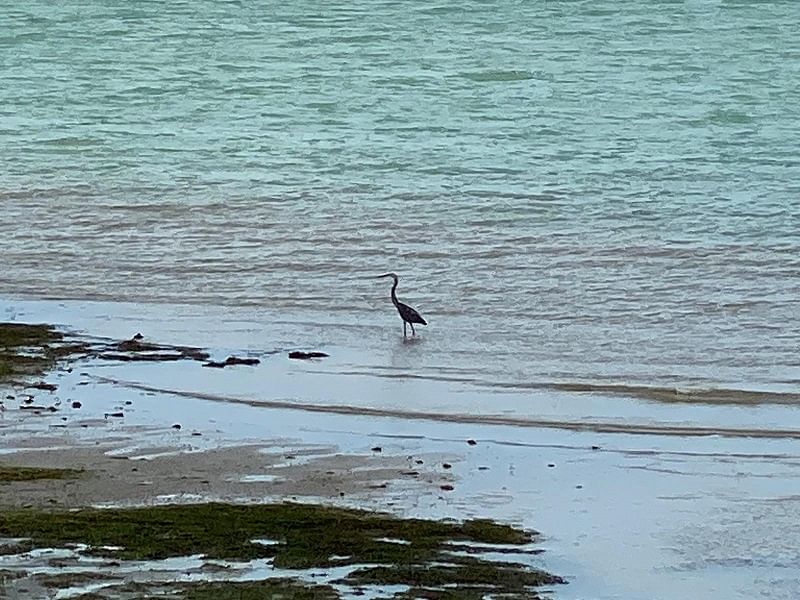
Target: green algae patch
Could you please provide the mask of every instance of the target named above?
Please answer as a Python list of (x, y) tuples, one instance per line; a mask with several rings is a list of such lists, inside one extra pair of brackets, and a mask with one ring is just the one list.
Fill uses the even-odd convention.
[[(397, 585), (439, 594), (454, 586), (506, 597), (535, 598), (534, 587), (561, 582), (559, 578), (519, 563), (498, 562), (479, 555), (459, 556), (451, 548), (468, 544), (492, 553), (492, 544), (503, 544), (503, 548), (518, 547), (521, 555), (529, 553), (534, 534), (513, 527), (484, 520), (461, 523), (398, 518), (387, 514), (306, 504), (237, 505), (213, 503), (117, 509), (84, 509), (71, 511), (13, 510), (0, 512), (0, 538), (26, 538), (37, 548), (54, 548), (86, 544), (88, 554), (120, 560), (158, 560), (199, 554), (210, 560), (241, 561), (270, 558), (278, 576), (281, 569), (303, 569), (350, 568), (350, 572), (333, 583), (351, 587)], [(230, 582), (173, 588), (187, 599), (284, 597), (289, 598), (337, 598), (335, 589), (322, 583), (310, 586), (291, 581), (285, 594), (271, 593), (267, 586), (279, 584), (275, 579), (244, 584)]]
[(325, 585), (306, 584), (296, 581), (285, 579), (273, 579), (264, 581), (233, 583), (207, 583), (191, 586), (175, 597), (181, 600), (263, 600), (267, 598), (273, 598), (287, 600), (335, 600), (340, 597), (332, 587)]
[(505, 597), (529, 597), (530, 590), (537, 587), (565, 582), (561, 578), (542, 571), (528, 568), (524, 564), (494, 562), (472, 559), (450, 558), (448, 564), (382, 566), (356, 570), (340, 582), (352, 585), (404, 585), (411, 586), (408, 597), (420, 597), (420, 590), (438, 590), (444, 593), (456, 586), (461, 594), (459, 598), (470, 597), (481, 598), (487, 595), (493, 596), (501, 594)]
[(13, 467), (0, 465), (0, 483), (38, 480), (45, 479), (63, 479), (77, 477), (83, 472), (79, 470), (26, 467)]
[(62, 339), (62, 335), (56, 331), (52, 325), (42, 324), (0, 323), (0, 348), (6, 349), (24, 347), (41, 347)]
[(5, 380), (20, 376), (29, 376), (43, 373), (53, 365), (56, 359), (56, 350), (51, 346), (63, 340), (63, 336), (50, 325), (40, 324), (0, 323), (0, 380)]

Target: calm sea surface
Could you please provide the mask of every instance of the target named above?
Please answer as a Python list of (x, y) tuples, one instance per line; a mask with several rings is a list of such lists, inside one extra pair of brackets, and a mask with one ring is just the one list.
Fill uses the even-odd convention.
[(151, 2), (21, 1), (0, 7), (0, 296), (210, 304), (328, 325), (367, 349), (396, 341), (402, 327), (389, 301), (387, 280), (365, 279), (390, 270), (401, 274), (399, 295), (431, 321), (416, 349), (418, 364), (459, 370), (478, 380), (515, 384), (556, 381), (762, 389), (798, 392), (800, 379), (800, 4), (794, 0), (439, 2)]

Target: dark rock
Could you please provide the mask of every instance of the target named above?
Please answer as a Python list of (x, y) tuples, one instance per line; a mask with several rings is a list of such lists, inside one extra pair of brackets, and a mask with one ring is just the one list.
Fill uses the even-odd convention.
[(251, 366), (260, 364), (260, 360), (256, 358), (243, 358), (231, 356), (226, 359), (225, 364), (228, 365), (246, 365)]
[(113, 412), (111, 413), (105, 413), (105, 415), (104, 415), (106, 419), (110, 417), (119, 418), (125, 417), (123, 412)]
[(320, 352), (309, 352), (297, 351), (293, 351), (289, 353), (289, 359), (303, 359), (322, 358), (330, 356), (326, 353)]
[(38, 382), (28, 386), (28, 387), (36, 389), (44, 390), (49, 391), (54, 391), (57, 389), (57, 385), (44, 382)]
[(140, 333), (136, 333), (133, 337), (132, 339), (135, 340), (142, 340), (144, 336)]
[(451, 469), (452, 467), (452, 465), (446, 462), (442, 464), (442, 467), (445, 469)]
[(593, 445), (592, 447), (591, 445), (591, 449), (594, 450), (600, 450), (600, 446)]
[(172, 427), (173, 429), (180, 430), (182, 426), (180, 424), (176, 423), (177, 424), (173, 424)]
[(440, 489), (444, 491), (453, 491), (455, 487), (449, 484), (444, 484), (440, 486)]
[(252, 366), (260, 364), (260, 359), (254, 358), (242, 358), (233, 356), (229, 356), (224, 362), (210, 361), (204, 363), (203, 367), (223, 368), (227, 366), (238, 365), (243, 365)]
[(548, 462), (547, 467), (552, 468), (554, 468), (556, 465), (553, 463), (549, 463)]
[(467, 440), (467, 442), (470, 446), (473, 446), (477, 444), (477, 443), (474, 439), (471, 439)]
[(371, 451), (376, 452), (382, 452), (382, 448), (378, 446), (371, 448)]

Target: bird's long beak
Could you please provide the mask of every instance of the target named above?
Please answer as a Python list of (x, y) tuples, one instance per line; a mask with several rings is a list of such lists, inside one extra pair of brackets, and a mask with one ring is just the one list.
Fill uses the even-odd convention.
[(381, 275), (378, 276), (375, 276), (375, 278), (379, 278), (390, 277), (393, 275), (389, 273)]

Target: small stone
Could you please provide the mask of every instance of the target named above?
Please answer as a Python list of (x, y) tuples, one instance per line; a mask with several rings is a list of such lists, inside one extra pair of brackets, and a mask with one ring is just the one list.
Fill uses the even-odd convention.
[(382, 452), (382, 448), (380, 446), (376, 446), (372, 448), (371, 447), (371, 451), (378, 453)]
[(71, 404), (71, 406), (73, 409), (77, 409), (81, 408), (82, 405), (81, 402), (77, 401), (73, 401)]
[(575, 489), (582, 489), (583, 487), (583, 486), (579, 484), (579, 485), (574, 486), (577, 488)]
[(425, 464), (424, 463), (424, 461), (420, 459), (418, 459), (414, 462), (419, 465)]
[(600, 446), (594, 445), (590, 447), (592, 448), (590, 449), (595, 450), (600, 450)]
[(225, 361), (225, 365), (243, 365), (252, 366), (260, 364), (260, 360), (256, 358), (242, 358), (233, 356), (229, 356)]
[(467, 441), (468, 445), (473, 446), (477, 444), (477, 442), (473, 439), (468, 439)]
[(478, 469), (480, 471), (484, 471), (489, 470), (489, 467), (487, 466), (479, 466)]
[(446, 463), (446, 462), (442, 464), (442, 467), (445, 469), (451, 469), (452, 467), (453, 466), (449, 463)]
[(135, 340), (142, 340), (144, 336), (140, 333), (137, 332), (133, 337), (132, 339)]
[(454, 489), (454, 487), (452, 485), (448, 484), (444, 484), (440, 486), (440, 489), (444, 491), (453, 491)]
[(547, 467), (552, 468), (554, 468), (556, 465), (553, 463), (549, 463), (548, 462)]
[(57, 385), (44, 382), (38, 382), (27, 386), (32, 388), (39, 389), (47, 391), (54, 391), (57, 389)]
[(309, 352), (297, 351), (293, 351), (288, 354), (290, 359), (299, 359), (303, 360), (307, 359), (320, 358), (328, 357), (329, 355), (325, 353), (321, 352)]
[(179, 430), (181, 429), (181, 425), (177, 423), (175, 424), (173, 424), (172, 427), (174, 429)]

